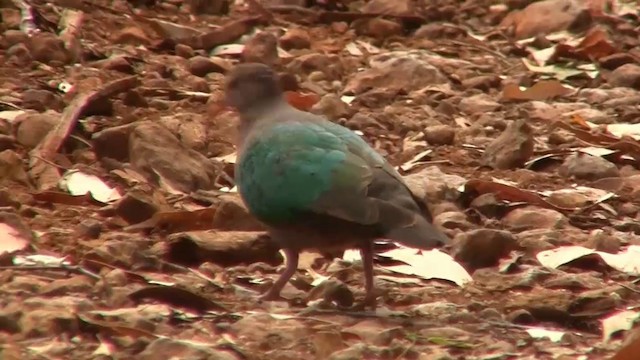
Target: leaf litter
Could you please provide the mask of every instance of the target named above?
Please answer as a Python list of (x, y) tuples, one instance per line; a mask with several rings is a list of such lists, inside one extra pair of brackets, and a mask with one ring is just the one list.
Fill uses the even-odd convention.
[[(0, 71), (0, 226), (0, 331), (8, 341), (2, 358), (167, 357), (245, 359), (314, 357), (320, 359), (426, 359), (433, 358), (604, 359), (633, 360), (637, 353), (638, 253), (640, 133), (635, 95), (638, 85), (638, 10), (626, 3), (548, 0), (525, 6), (444, 0), (412, 8), (412, 1), (372, 0), (364, 4), (336, 1), (294, 6), (256, 1), (176, 2), (9, 2), (1, 5)], [(298, 271), (283, 291), (284, 301), (265, 303), (256, 299), (281, 269), (283, 255), (239, 200), (233, 179), (235, 114), (220, 106), (223, 74), (250, 52), (280, 71), (287, 101), (301, 110), (322, 113), (366, 138), (399, 169), (417, 196), (428, 201), (435, 224), (455, 240), (450, 247), (422, 252), (383, 242), (376, 243), (376, 282), (381, 291), (376, 312), (361, 312), (348, 307), (364, 293), (358, 252), (303, 254)], [(517, 119), (531, 128), (531, 142), (516, 136), (510, 146), (488, 146)], [(505, 168), (483, 167), (482, 157), (488, 148), (498, 148), (497, 159), (512, 151), (527, 160)], [(275, 35), (275, 46), (249, 42), (259, 32)], [(407, 64), (422, 76), (402, 77), (396, 64)], [(577, 153), (604, 160), (575, 163)]]

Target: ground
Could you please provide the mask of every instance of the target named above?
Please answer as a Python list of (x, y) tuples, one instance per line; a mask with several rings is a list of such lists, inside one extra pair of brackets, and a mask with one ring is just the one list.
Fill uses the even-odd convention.
[[(15, 1), (0, 1), (0, 359), (564, 359), (635, 359), (639, 300), (640, 192), (640, 46), (638, 9), (630, 3), (607, 1), (374, 0), (292, 1), (277, 0)], [(283, 255), (247, 212), (233, 187), (236, 113), (223, 105), (223, 75), (239, 61), (262, 61), (277, 70), (291, 105), (325, 116), (358, 132), (404, 174), (410, 187), (428, 203), (436, 224), (453, 242), (439, 251), (421, 253), (380, 243), (376, 263), (377, 309), (364, 311), (352, 306), (364, 297), (362, 268), (356, 255), (303, 253), (297, 274), (282, 292), (287, 301), (261, 302), (257, 298), (282, 271)]]

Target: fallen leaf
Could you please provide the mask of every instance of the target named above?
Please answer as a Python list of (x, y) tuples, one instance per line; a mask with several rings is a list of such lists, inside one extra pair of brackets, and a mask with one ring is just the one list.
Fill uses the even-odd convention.
[(566, 246), (540, 252), (536, 256), (539, 262), (546, 267), (555, 268), (585, 256), (594, 254), (599, 256), (609, 266), (621, 272), (636, 276), (640, 274), (640, 245), (631, 245), (624, 250), (616, 254), (612, 254), (598, 251), (580, 246)]
[(632, 311), (621, 311), (610, 316), (602, 320), (603, 342), (609, 341), (612, 335), (618, 331), (625, 330), (630, 330), (633, 326), (635, 322), (640, 316), (640, 312)]
[(0, 223), (0, 255), (8, 254), (25, 249), (29, 244), (29, 240), (21, 236), (19, 232), (11, 226), (4, 223)]
[(525, 331), (533, 338), (540, 339), (547, 338), (554, 342), (560, 342), (564, 336), (565, 332), (561, 331), (552, 330), (541, 328), (530, 328)]
[(127, 296), (134, 301), (139, 302), (145, 299), (151, 299), (156, 300), (179, 307), (184, 307), (201, 313), (213, 310), (229, 311), (224, 306), (212, 300), (190, 291), (182, 288), (171, 286), (148, 286), (133, 292)]
[(451, 281), (459, 286), (461, 286), (473, 280), (467, 271), (449, 255), (436, 249), (429, 251), (421, 251), (414, 249), (401, 246), (399, 248), (390, 250), (379, 254), (381, 256), (385, 256), (398, 261), (404, 262), (407, 265), (395, 265), (385, 266), (385, 268), (398, 273), (409, 275), (415, 275), (425, 279), (439, 279)]
[(503, 100), (545, 100), (560, 96), (564, 96), (574, 92), (575, 91), (564, 86), (557, 80), (544, 80), (538, 82), (533, 86), (523, 91), (517, 84), (509, 84), (504, 87), (502, 97)]
[(64, 174), (60, 181), (59, 186), (67, 191), (72, 195), (76, 196), (83, 195), (90, 193), (94, 199), (103, 203), (109, 203), (117, 200), (121, 198), (119, 191), (106, 185), (101, 179), (96, 176), (87, 174), (76, 170), (71, 170)]

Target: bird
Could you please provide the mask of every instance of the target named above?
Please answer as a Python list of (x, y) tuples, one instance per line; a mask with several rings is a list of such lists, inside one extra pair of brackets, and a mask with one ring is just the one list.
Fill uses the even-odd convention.
[(432, 217), (426, 204), (412, 193), (398, 172), (357, 133), (322, 116), (299, 110), (287, 102), (275, 71), (267, 65), (247, 62), (236, 65), (226, 74), (224, 82), (224, 102), (238, 113), (239, 119), (236, 148), (237, 154), (234, 174), (236, 186), (242, 200), (251, 214), (264, 225), (270, 236), (283, 251), (285, 256), (285, 268), (271, 288), (259, 297), (265, 301), (282, 300), (281, 291), (297, 270), (299, 254), (302, 250), (316, 250), (322, 252), (358, 249), (362, 259), (365, 281), (365, 295), (362, 305), (376, 308), (373, 272), (373, 242), (379, 239), (391, 240), (412, 248), (428, 250), (450, 243), (450, 239), (432, 224)]

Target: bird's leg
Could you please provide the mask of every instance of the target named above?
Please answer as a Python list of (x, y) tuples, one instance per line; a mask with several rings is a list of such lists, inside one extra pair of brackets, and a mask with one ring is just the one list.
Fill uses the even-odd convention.
[(295, 273), (297, 269), (299, 256), (299, 252), (293, 249), (285, 248), (283, 250), (286, 256), (285, 263), (286, 261), (286, 266), (284, 271), (269, 290), (259, 298), (262, 300), (270, 301), (273, 300), (279, 300), (283, 298), (279, 294), (286, 284)]
[(361, 246), (360, 251), (364, 270), (365, 282), (365, 296), (363, 305), (367, 306), (376, 307), (376, 296), (374, 293), (373, 263), (373, 246), (372, 242), (368, 241)]

